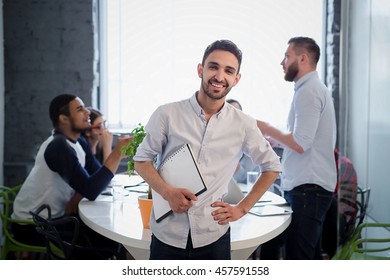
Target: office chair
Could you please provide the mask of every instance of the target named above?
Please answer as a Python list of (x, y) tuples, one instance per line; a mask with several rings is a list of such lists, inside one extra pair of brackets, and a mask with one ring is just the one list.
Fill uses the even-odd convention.
[(24, 252), (38, 254), (41, 259), (46, 252), (46, 248), (43, 246), (35, 246), (23, 243), (16, 240), (12, 232), (11, 227), (11, 223), (28, 224), (34, 224), (33, 220), (19, 220), (11, 218), (11, 215), (13, 211), (13, 202), (17, 194), (21, 187), (21, 184), (11, 188), (3, 186), (0, 186), (0, 205), (2, 209), (0, 209), (0, 215), (3, 227), (3, 242), (2, 246), (0, 259), (4, 260), (8, 258), (10, 252), (14, 252), (17, 259), (21, 259)]
[[(30, 211), (34, 221), (37, 225), (36, 230), (45, 237), (47, 255), (48, 259), (58, 259), (62, 260), (77, 259), (108, 259), (112, 256), (114, 259), (115, 255), (109, 248), (102, 248), (93, 246), (86, 238), (82, 239), (85, 241), (81, 246), (79, 243), (81, 239), (80, 224), (79, 220), (73, 216), (62, 216), (64, 217), (54, 219), (51, 215), (51, 209), (49, 205), (43, 204), (34, 212)], [(45, 211), (47, 215), (42, 215)]]

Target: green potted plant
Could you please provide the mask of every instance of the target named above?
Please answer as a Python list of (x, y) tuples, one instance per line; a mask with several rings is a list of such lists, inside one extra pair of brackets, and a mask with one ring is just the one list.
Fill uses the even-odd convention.
[[(134, 160), (133, 158), (135, 155), (138, 147), (141, 143), (146, 135), (143, 124), (139, 123), (137, 127), (136, 127), (131, 131), (132, 141), (125, 146), (121, 149), (122, 154), (126, 155), (128, 159), (127, 166), (127, 171), (129, 176), (133, 175), (135, 171), (134, 166)], [(149, 228), (149, 222), (152, 206), (152, 202), (151, 189), (149, 186), (148, 191), (148, 195), (138, 197), (139, 207), (140, 208), (142, 221), (145, 228)]]
[(144, 126), (140, 123), (139, 122), (138, 126), (133, 129), (130, 134), (132, 137), (132, 141), (127, 144), (127, 146), (123, 146), (121, 150), (122, 154), (126, 155), (128, 158), (128, 163), (127, 170), (130, 177), (134, 172), (134, 162), (133, 158), (136, 153), (138, 147), (141, 143), (146, 135), (146, 133), (144, 129)]

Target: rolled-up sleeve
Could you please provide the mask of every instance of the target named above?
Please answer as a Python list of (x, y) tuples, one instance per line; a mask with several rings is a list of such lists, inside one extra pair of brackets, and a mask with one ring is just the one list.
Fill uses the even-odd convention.
[(152, 115), (149, 120), (145, 127), (146, 136), (142, 142), (137, 149), (136, 153), (134, 157), (134, 161), (154, 161), (157, 155), (162, 154), (162, 149), (167, 141), (166, 130), (167, 129), (166, 122), (166, 116), (164, 116), (160, 106)]
[(323, 106), (323, 102), (319, 96), (313, 93), (308, 90), (302, 89), (294, 100), (294, 104), (295, 110), (293, 134), (294, 139), (303, 149), (305, 151), (312, 147), (313, 142), (315, 137), (319, 122)]
[(247, 129), (246, 138), (247, 136), (246, 146), (243, 151), (252, 158), (253, 163), (259, 165), (262, 172), (270, 171), (277, 172), (281, 172), (281, 167), (280, 160), (279, 156), (275, 153), (270, 144), (264, 137), (261, 132), (258, 128), (255, 123)]

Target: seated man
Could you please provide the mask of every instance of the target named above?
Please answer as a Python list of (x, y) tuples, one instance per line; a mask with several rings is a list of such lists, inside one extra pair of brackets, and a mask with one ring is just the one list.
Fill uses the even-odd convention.
[[(102, 165), (104, 162), (112, 152), (113, 135), (106, 127), (106, 122), (102, 113), (98, 110), (91, 107), (86, 107), (90, 112), (90, 121), (91, 127), (83, 131), (81, 135), (86, 139), (93, 154)], [(80, 194), (76, 192), (71, 200), (67, 205), (65, 210), (65, 214), (78, 214), (78, 204), (81, 200), (83, 198)]]
[[(115, 147), (102, 166), (94, 156), (85, 139), (80, 136), (83, 131), (90, 128), (90, 112), (84, 105), (81, 99), (74, 95), (64, 94), (56, 97), (51, 101), (49, 111), (51, 120), (54, 128), (53, 133), (41, 146), (36, 157), (34, 166), (15, 199), (12, 217), (16, 219), (33, 219), (28, 211), (35, 211), (43, 204), (48, 204), (51, 208), (51, 213), (53, 218), (65, 216), (67, 206), (76, 192), (90, 200), (95, 200), (101, 191), (105, 189), (116, 171), (122, 158), (121, 147), (131, 141), (130, 136), (119, 139)], [(35, 230), (35, 225), (14, 224), (13, 230), (16, 239), (30, 244), (43, 245), (43, 239)], [(110, 240), (106, 240), (83, 224), (80, 219), (81, 228), (93, 244), (97, 246), (106, 241), (113, 242)], [(111, 244), (117, 247), (118, 244)]]

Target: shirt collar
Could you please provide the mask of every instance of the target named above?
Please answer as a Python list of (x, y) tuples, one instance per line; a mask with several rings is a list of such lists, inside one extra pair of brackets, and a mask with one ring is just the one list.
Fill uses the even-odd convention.
[[(198, 91), (194, 93), (190, 99), (190, 102), (194, 110), (199, 117), (204, 116), (205, 116), (204, 111), (200, 105), (199, 104), (196, 97), (197, 97)], [(226, 101), (223, 107), (222, 107), (220, 111), (216, 113), (216, 117), (218, 118), (223, 115), (221, 114), (226, 111)]]
[(218, 118), (222, 116), (223, 116), (224, 112), (226, 112), (228, 105), (227, 107), (227, 102), (225, 101), (223, 106), (220, 111), (216, 114), (217, 119)]
[(75, 141), (68, 137), (60, 131), (55, 129), (53, 129), (52, 132), (52, 136), (61, 135), (63, 135), (66, 139), (75, 144), (76, 143), (77, 143), (80, 138), (79, 137), (77, 141)]
[(200, 106), (198, 102), (196, 97), (198, 93), (198, 91), (194, 93), (190, 99), (190, 103), (196, 113), (199, 117), (203, 115), (204, 115), (203, 109)]
[(311, 71), (303, 76), (295, 83), (294, 87), (294, 91), (297, 92), (300, 87), (306, 82), (313, 77), (318, 77), (318, 72), (316, 71)]

